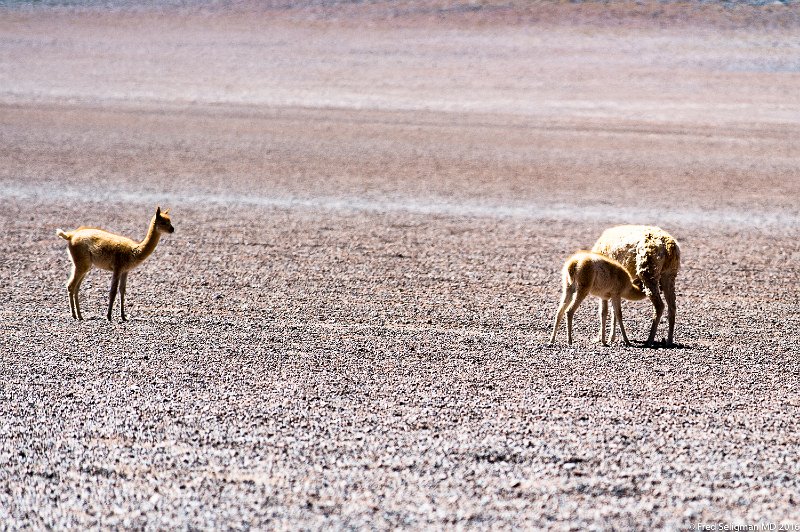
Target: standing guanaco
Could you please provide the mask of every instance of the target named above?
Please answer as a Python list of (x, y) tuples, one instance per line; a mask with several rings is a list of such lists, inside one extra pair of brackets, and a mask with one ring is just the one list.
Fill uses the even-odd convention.
[(95, 228), (81, 227), (68, 233), (58, 228), (57, 235), (68, 241), (68, 248), (72, 264), (72, 270), (67, 285), (71, 311), (74, 319), (82, 320), (78, 296), (81, 283), (93, 266), (113, 272), (109, 296), (109, 303), (107, 315), (108, 320), (112, 320), (112, 310), (117, 292), (119, 292), (122, 321), (126, 321), (124, 304), (128, 272), (137, 267), (154, 251), (162, 233), (173, 233), (174, 229), (167, 211), (162, 212), (158, 206), (157, 211), (150, 223), (146, 237), (138, 243), (128, 238)]
[[(619, 325), (625, 346), (630, 345), (622, 320), (621, 299), (640, 300), (646, 297), (639, 280), (634, 280), (621, 264), (614, 260), (592, 252), (579, 251), (567, 259), (562, 269), (562, 294), (561, 303), (556, 315), (549, 345), (554, 344), (557, 331), (566, 310), (567, 315), (568, 343), (572, 345), (572, 328), (573, 316), (582, 301), (589, 295), (597, 296), (603, 301), (612, 300), (615, 320)], [(601, 341), (605, 346), (605, 324), (606, 314), (601, 314)]]
[[(681, 251), (677, 242), (670, 234), (656, 226), (624, 225), (607, 229), (599, 238), (591, 251), (618, 261), (634, 279), (639, 279), (643, 285), (646, 293), (654, 308), (654, 314), (646, 346), (654, 345), (657, 328), (663, 314), (664, 304), (658, 292), (662, 291), (666, 300), (668, 328), (667, 345), (673, 346), (676, 305), (675, 284), (681, 261)], [(600, 312), (604, 314), (607, 310), (607, 302), (600, 302)]]

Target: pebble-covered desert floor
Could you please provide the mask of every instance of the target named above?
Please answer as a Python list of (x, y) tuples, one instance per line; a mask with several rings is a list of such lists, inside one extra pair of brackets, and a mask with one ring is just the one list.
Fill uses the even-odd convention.
[[(535, 4), (422, 0), (357, 4), (309, 3), (109, 6), (0, 6), (0, 529), (271, 529), (627, 529), (770, 524), (799, 526), (800, 302), (800, 42), (797, 4), (636, 3)], [(587, 300), (576, 315), (575, 343), (568, 347), (563, 327), (553, 348), (547, 345), (560, 293), (560, 266), (572, 251), (590, 247), (605, 227), (621, 223), (659, 224), (681, 243), (676, 348), (644, 348), (652, 310), (646, 301), (624, 303), (626, 329), (635, 346), (597, 346), (597, 301)], [(83, 323), (71, 319), (65, 284), (71, 263), (56, 230), (94, 225), (141, 240), (157, 205), (169, 209), (176, 232), (163, 236), (154, 254), (129, 276), (126, 322), (105, 320), (110, 273), (94, 269), (81, 287)]]

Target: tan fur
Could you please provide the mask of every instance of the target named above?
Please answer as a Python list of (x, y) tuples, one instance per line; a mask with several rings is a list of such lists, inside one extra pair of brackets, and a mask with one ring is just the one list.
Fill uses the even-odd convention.
[[(654, 315), (647, 344), (652, 345), (655, 339), (657, 328), (664, 310), (664, 303), (661, 298), (660, 291), (664, 294), (667, 303), (668, 325), (667, 345), (673, 345), (674, 327), (676, 310), (675, 289), (675, 282), (680, 266), (681, 252), (677, 241), (665, 231), (657, 227), (637, 225), (622, 225), (605, 230), (593, 247), (592, 251), (619, 261), (634, 278), (640, 279), (650, 300), (654, 307)], [(600, 315), (607, 313), (607, 306), (600, 302)], [(600, 337), (605, 335), (603, 330)]]
[[(645, 297), (644, 293), (624, 268), (616, 261), (595, 253), (584, 251), (579, 251), (567, 259), (562, 269), (562, 296), (560, 306), (557, 312), (549, 345), (554, 344), (557, 331), (566, 310), (567, 315), (568, 343), (572, 345), (572, 322), (574, 314), (585, 297), (592, 294), (605, 302), (612, 301), (625, 345), (630, 345), (624, 327), (621, 314), (621, 299), (637, 300)], [(605, 335), (601, 339), (605, 346)]]
[(65, 232), (59, 228), (56, 232), (58, 236), (68, 241), (68, 248), (73, 266), (67, 285), (72, 315), (75, 319), (82, 320), (78, 296), (81, 283), (93, 266), (113, 272), (107, 316), (110, 321), (116, 293), (120, 292), (121, 320), (126, 321), (124, 305), (128, 272), (141, 264), (155, 250), (162, 232), (173, 233), (174, 229), (167, 211), (162, 213), (159, 206), (155, 215), (152, 219), (145, 239), (138, 243), (126, 237), (114, 234), (101, 229), (82, 226), (72, 232)]

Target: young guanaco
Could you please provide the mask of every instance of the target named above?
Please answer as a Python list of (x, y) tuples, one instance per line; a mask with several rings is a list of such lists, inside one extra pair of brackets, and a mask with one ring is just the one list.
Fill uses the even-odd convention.
[(112, 278), (107, 316), (108, 320), (112, 320), (112, 311), (117, 292), (119, 292), (122, 321), (126, 321), (124, 304), (128, 272), (139, 265), (152, 254), (158, 243), (162, 233), (174, 233), (174, 228), (167, 210), (163, 212), (158, 208), (150, 223), (146, 237), (140, 242), (96, 228), (81, 227), (68, 233), (58, 228), (57, 235), (68, 241), (68, 248), (72, 264), (72, 270), (67, 285), (71, 311), (74, 319), (82, 320), (78, 296), (81, 283), (93, 266), (113, 272)]
[[(639, 281), (635, 282), (621, 264), (602, 255), (585, 251), (579, 251), (567, 259), (562, 269), (562, 280), (563, 292), (560, 306), (557, 312), (549, 345), (554, 344), (557, 331), (565, 310), (567, 314), (568, 340), (572, 345), (572, 326), (573, 316), (582, 301), (589, 295), (594, 295), (605, 301), (612, 300), (616, 321), (619, 325), (625, 345), (630, 345), (623, 325), (621, 311), (621, 299), (636, 300), (643, 300), (646, 296)], [(601, 342), (605, 345), (605, 317), (604, 313), (601, 317)]]

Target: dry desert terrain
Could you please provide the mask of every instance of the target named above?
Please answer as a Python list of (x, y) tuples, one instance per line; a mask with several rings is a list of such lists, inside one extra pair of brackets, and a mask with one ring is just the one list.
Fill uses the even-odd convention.
[[(628, 2), (549, 3), (411, 0), (403, 2), (169, 3), (13, 3), (0, 6), (0, 528), (267, 529), (683, 529), (712, 525), (799, 524), (800, 341), (800, 8), (799, 4)], [(643, 348), (652, 310), (646, 302), (624, 304), (631, 347), (595, 345), (596, 304), (587, 300), (576, 316), (576, 343), (546, 346), (560, 291), (559, 267), (568, 254), (591, 245), (604, 228), (619, 223), (649, 223), (667, 229), (682, 245), (675, 349)], [(82, 286), (83, 323), (71, 319), (65, 286), (70, 260), (56, 229), (92, 225), (140, 239), (156, 206), (169, 207), (176, 230), (129, 279), (126, 323), (104, 320), (110, 274), (94, 269)]]

